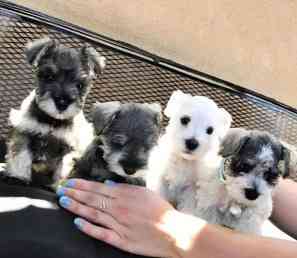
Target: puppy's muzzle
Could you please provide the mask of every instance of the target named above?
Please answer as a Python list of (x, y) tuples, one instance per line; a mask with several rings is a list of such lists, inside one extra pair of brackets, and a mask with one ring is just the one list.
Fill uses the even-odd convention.
[(186, 147), (189, 151), (193, 151), (199, 147), (199, 143), (196, 139), (192, 138), (188, 139), (186, 139), (185, 142)]
[(72, 99), (65, 97), (54, 97), (54, 101), (56, 106), (58, 110), (62, 112), (66, 110), (68, 107), (73, 101)]
[(122, 166), (124, 171), (127, 175), (131, 175), (135, 174), (138, 170), (143, 169), (145, 167), (146, 163), (141, 161), (136, 162), (135, 160), (134, 162), (127, 160), (123, 160), (119, 162)]
[(257, 199), (258, 198), (260, 194), (256, 188), (245, 188), (244, 191), (245, 196), (247, 199), (252, 201)]

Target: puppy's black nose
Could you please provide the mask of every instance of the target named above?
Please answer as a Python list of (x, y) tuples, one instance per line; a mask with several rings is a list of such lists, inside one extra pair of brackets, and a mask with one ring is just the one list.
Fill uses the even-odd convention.
[(256, 200), (260, 194), (259, 193), (255, 188), (246, 188), (244, 189), (245, 197), (249, 200)]
[(199, 143), (196, 139), (192, 138), (190, 139), (185, 140), (185, 144), (188, 150), (193, 151), (197, 148), (199, 147)]
[(145, 160), (136, 160), (128, 159), (124, 159), (120, 161), (120, 163), (122, 166), (124, 170), (127, 175), (132, 175), (134, 174), (139, 170), (144, 168), (146, 164)]
[(65, 111), (70, 104), (72, 102), (69, 99), (65, 98), (54, 98), (54, 101), (56, 106), (59, 111)]
[(125, 173), (128, 175), (132, 175), (136, 173), (136, 169), (135, 168), (131, 168), (127, 167), (125, 168), (124, 169)]

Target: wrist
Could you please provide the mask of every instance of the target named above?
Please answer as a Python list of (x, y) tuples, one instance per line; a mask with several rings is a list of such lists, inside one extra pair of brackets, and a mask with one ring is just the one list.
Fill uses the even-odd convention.
[(196, 217), (189, 215), (183, 213), (175, 210), (167, 212), (163, 218), (161, 227), (164, 232), (169, 236), (171, 244), (169, 248), (167, 258), (176, 258), (187, 257), (187, 254), (191, 252), (195, 244), (195, 252), (197, 251), (198, 243), (197, 244), (201, 231), (205, 228), (206, 222)]

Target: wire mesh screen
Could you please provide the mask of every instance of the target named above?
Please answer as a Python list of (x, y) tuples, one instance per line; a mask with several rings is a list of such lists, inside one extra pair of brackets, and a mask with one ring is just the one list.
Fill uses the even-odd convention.
[[(146, 102), (159, 102), (164, 106), (173, 90), (179, 89), (192, 94), (208, 96), (231, 113), (233, 117), (233, 127), (244, 127), (250, 129), (256, 129), (265, 130), (290, 143), (297, 145), (297, 115), (274, 104), (261, 101), (249, 95), (233, 93), (232, 91), (217, 87), (203, 80), (194, 79), (189, 76), (174, 72), (136, 57), (124, 54), (118, 51), (91, 41), (93, 45), (101, 54), (107, 58), (107, 66), (104, 74), (97, 79), (87, 99), (85, 110), (87, 114), (95, 101), (108, 101), (112, 100)], [(8, 15), (4, 9), (0, 10), (0, 116), (0, 136), (5, 140), (9, 129), (7, 121), (8, 114), (11, 108), (18, 108), (21, 102), (34, 87), (34, 80), (32, 70), (26, 61), (23, 53), (24, 45), (29, 41), (48, 36), (68, 46), (77, 48), (86, 43), (82, 38), (45, 25), (41, 23), (32, 22), (15, 15)]]

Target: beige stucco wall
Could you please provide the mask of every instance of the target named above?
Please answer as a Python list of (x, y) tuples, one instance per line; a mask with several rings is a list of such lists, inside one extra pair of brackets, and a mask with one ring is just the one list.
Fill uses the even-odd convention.
[(13, 1), (98, 32), (107, 36), (130, 43), (152, 52), (202, 71), (247, 87), (291, 105), (297, 107), (297, 8), (297, 1), (291, 0), (236, 0), (188, 0), (184, 1), (176, 0), (127, 0), (83, 0), (15, 0)]

